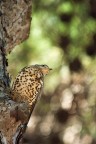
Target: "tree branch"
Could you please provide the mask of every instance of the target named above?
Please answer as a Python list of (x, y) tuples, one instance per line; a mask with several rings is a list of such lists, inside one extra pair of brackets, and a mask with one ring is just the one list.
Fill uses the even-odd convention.
[(28, 122), (29, 111), (28, 110), (28, 106), (24, 104), (17, 103), (11, 100), (9, 90), (10, 92), (10, 80), (9, 75), (7, 71), (8, 61), (7, 63), (6, 54), (10, 52), (11, 52), (14, 47), (15, 46), (19, 44), (23, 41), (28, 38), (29, 34), (31, 19), (32, 1), (30, 0), (19, 0), (21, 1), (15, 0), (6, 0), (2, 1), (0, 0), (0, 144), (15, 144), (17, 141), (18, 136), (22, 130), (24, 125), (24, 124)]

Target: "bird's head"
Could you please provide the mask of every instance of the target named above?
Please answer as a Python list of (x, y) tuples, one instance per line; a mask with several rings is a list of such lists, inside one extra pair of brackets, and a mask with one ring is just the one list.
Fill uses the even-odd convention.
[(51, 67), (50, 69), (47, 65), (43, 64), (45, 65), (36, 65), (34, 66), (38, 67), (45, 77), (45, 75), (47, 75), (50, 71), (51, 70), (53, 69)]

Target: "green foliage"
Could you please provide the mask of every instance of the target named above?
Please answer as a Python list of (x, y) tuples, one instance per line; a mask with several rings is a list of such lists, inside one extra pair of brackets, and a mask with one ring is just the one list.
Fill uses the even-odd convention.
[[(53, 69), (61, 67), (66, 61), (68, 65), (76, 58), (78, 57), (79, 58), (82, 65), (84, 65), (84, 61), (83, 61), (86, 57), (86, 47), (92, 43), (93, 41), (92, 37), (95, 32), (96, 28), (96, 21), (89, 14), (90, 6), (87, 0), (75, 3), (75, 1), (64, 1), (60, 0), (56, 2), (56, 1), (53, 0), (47, 1), (40, 0), (42, 1), (33, 1), (32, 26), (31, 24), (31, 26), (29, 39), (19, 46), (17, 46), (13, 52), (9, 56), (10, 72), (15, 76), (20, 69), (25, 66), (28, 65), (36, 63), (45, 63), (51, 66)], [(54, 70), (53, 74), (58, 73), (57, 76), (59, 73)], [(89, 60), (94, 61), (91, 59), (87, 59)], [(15, 65), (17, 65), (16, 69)]]
[[(9, 60), (9, 71), (14, 77), (21, 68), (27, 65), (36, 64), (36, 63), (41, 64), (46, 64), (53, 68), (53, 72), (46, 78), (45, 87), (45, 96), (49, 92), (54, 94), (52, 95), (56, 95), (56, 89), (59, 96), (60, 96), (61, 92), (57, 90), (57, 87), (67, 83), (67, 85), (72, 82), (72, 74), (77, 73), (83, 73), (84, 78), (89, 75), (91, 75), (91, 79), (92, 81), (96, 79), (96, 73), (95, 75), (96, 67), (95, 65), (96, 61), (96, 11), (94, 10), (95, 4), (94, 0), (56, 0), (58, 1), (52, 0), (33, 0), (33, 4), (32, 21), (29, 38), (22, 44), (14, 49), (12, 53), (8, 56)], [(84, 118), (82, 115), (81, 117), (84, 121), (85, 129), (85, 133), (89, 132), (92, 136), (96, 138), (96, 132), (93, 128), (94, 126), (91, 122), (95, 120), (92, 116), (92, 111), (88, 112), (84, 112)], [(88, 105), (90, 105), (89, 101), (90, 97), (90, 92), (88, 95)], [(92, 103), (96, 97), (92, 96), (91, 100)], [(89, 85), (89, 89), (93, 88), (93, 85)], [(48, 105), (45, 109), (49, 109)], [(86, 90), (86, 84), (84, 86)], [(58, 97), (58, 101), (61, 97)], [(87, 81), (83, 83), (85, 83), (87, 83)], [(91, 129), (92, 127), (93, 131)], [(70, 87), (71, 90), (71, 86)], [(91, 94), (92, 95), (92, 91)]]

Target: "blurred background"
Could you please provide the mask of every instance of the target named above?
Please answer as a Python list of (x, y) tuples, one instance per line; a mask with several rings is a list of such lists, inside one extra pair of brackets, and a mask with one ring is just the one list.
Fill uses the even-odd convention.
[(37, 104), (35, 108), (29, 123), (27, 131), (24, 137), (24, 142), (30, 144), (80, 144), (96, 144), (96, 0), (38, 0), (33, 0), (32, 21), (30, 31), (30, 35), (27, 41), (16, 47), (8, 57), (9, 61), (9, 67), (8, 69), (12, 78), (13, 79), (22, 68), (27, 65), (38, 64), (46, 64), (54, 70), (45, 78), (45, 84), (42, 96), (40, 100)]

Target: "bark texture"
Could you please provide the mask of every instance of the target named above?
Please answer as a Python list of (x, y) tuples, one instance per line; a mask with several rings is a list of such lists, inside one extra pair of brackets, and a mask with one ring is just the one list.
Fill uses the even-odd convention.
[(6, 52), (10, 52), (14, 46), (15, 46), (25, 40), (29, 35), (30, 24), (31, 18), (31, 12), (32, 0), (0, 0), (0, 11), (1, 21), (3, 29), (3, 37), (5, 41), (6, 42), (5, 47)]
[(27, 105), (21, 104), (16, 103), (9, 98), (10, 96), (9, 92), (10, 90), (10, 80), (9, 75), (7, 72), (8, 60), (7, 62), (6, 55), (7, 53), (11, 52), (14, 47), (15, 46), (19, 44), (23, 41), (28, 38), (29, 34), (31, 19), (32, 4), (32, 0), (0, 0), (0, 144), (14, 144), (18, 143), (19, 140), (18, 139), (19, 134), (21, 135), (25, 123), (27, 123), (29, 114), (28, 112)]

